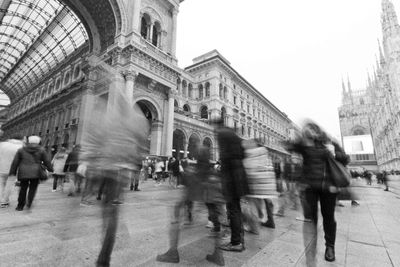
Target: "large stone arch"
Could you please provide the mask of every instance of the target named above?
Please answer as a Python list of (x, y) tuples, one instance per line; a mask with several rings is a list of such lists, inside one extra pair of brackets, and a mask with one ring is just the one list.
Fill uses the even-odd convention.
[(163, 124), (160, 118), (163, 118), (163, 115), (160, 110), (157, 106), (156, 102), (151, 100), (146, 97), (141, 97), (143, 98), (139, 98), (135, 101), (135, 105), (138, 105), (144, 114), (147, 119), (148, 119), (149, 123), (148, 133), (149, 133), (146, 146), (147, 146), (150, 154), (153, 155), (161, 155), (162, 133)]
[(182, 129), (180, 128), (176, 128), (173, 133), (173, 147), (172, 145), (173, 151), (172, 155), (176, 158), (182, 159), (183, 158), (186, 156), (185, 153), (185, 147), (188, 141), (187, 140), (187, 136), (186, 132)]
[(137, 96), (139, 97), (135, 97), (134, 102), (135, 104), (141, 101), (146, 102), (151, 108), (157, 115), (157, 120), (162, 120), (162, 119), (164, 115), (162, 111), (162, 109), (156, 100), (149, 96)]
[(189, 135), (188, 144), (188, 157), (192, 159), (196, 159), (197, 157), (198, 152), (198, 148), (201, 143), (201, 137), (197, 132), (193, 132)]
[(106, 50), (109, 46), (113, 44), (115, 39), (121, 32), (125, 32), (127, 28), (127, 17), (122, 0), (62, 0), (62, 2), (68, 6), (78, 17), (83, 24), (89, 36), (90, 47), (90, 51), (97, 54)]

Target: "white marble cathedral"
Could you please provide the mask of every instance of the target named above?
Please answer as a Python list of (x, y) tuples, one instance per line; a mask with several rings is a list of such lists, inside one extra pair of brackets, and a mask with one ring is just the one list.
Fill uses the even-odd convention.
[(373, 77), (368, 76), (367, 86), (365, 90), (357, 91), (352, 91), (351, 86), (349, 81), (347, 89), (343, 83), (343, 100), (342, 105), (339, 109), (339, 114), (342, 136), (343, 137), (354, 135), (369, 134), (371, 135), (375, 152), (374, 155), (368, 155), (368, 159), (362, 158), (355, 160), (372, 160), (376, 159), (379, 169), (384, 170), (400, 170), (400, 59), (400, 27), (393, 3), (389, 0), (382, 0), (382, 10), (381, 21), (383, 42), (383, 50), (379, 40), (379, 58), (374, 69)]

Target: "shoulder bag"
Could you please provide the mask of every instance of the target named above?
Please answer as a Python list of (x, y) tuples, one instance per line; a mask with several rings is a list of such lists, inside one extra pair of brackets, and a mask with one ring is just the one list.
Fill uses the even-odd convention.
[(328, 156), (327, 163), (327, 167), (333, 182), (336, 187), (346, 187), (350, 185), (351, 177), (350, 173), (344, 165), (334, 159), (333, 156)]

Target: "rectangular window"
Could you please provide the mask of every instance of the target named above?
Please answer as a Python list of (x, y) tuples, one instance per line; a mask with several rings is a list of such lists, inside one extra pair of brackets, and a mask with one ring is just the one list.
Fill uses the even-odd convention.
[(234, 105), (238, 104), (236, 102), (236, 97), (235, 95), (233, 99)]

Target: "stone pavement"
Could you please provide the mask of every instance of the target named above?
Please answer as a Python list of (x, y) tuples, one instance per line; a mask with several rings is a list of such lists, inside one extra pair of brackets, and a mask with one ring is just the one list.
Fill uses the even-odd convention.
[[(354, 192), (359, 196), (361, 205), (352, 208), (349, 201), (344, 201), (345, 207), (338, 207), (336, 215), (338, 223), (336, 254), (336, 261), (330, 264), (324, 260), (324, 242), (320, 219), (318, 238), (308, 234), (304, 243), (302, 229), (304, 223), (295, 219), (301, 212), (288, 210), (286, 216), (276, 218), (276, 229), (262, 228), (259, 236), (245, 233), (246, 250), (241, 253), (232, 253), (224, 252), (226, 266), (306, 266), (306, 254), (312, 250), (311, 242), (317, 240), (317, 252), (314, 266), (400, 266), (400, 196), (392, 192), (385, 192), (379, 187), (366, 187), (362, 181), (354, 188)], [(60, 192), (51, 193), (51, 180), (40, 186), (33, 212), (15, 212), (15, 201), (9, 209), (0, 209), (0, 266), (93, 266), (100, 248), (101, 230), (101, 219), (99, 206), (87, 207), (79, 207), (79, 197), (71, 198)], [(168, 243), (167, 229), (169, 225), (171, 209), (175, 200), (179, 198), (180, 190), (171, 189), (165, 185), (155, 187), (153, 182), (148, 181), (141, 186), (142, 192), (126, 191), (124, 204), (121, 209), (117, 240), (112, 257), (111, 266), (176, 266), (155, 262), (155, 255), (167, 251)], [(208, 230), (204, 227), (207, 221), (206, 209), (200, 204), (195, 206), (196, 213), (194, 225), (183, 227), (179, 251), (181, 258), (180, 266), (213, 266), (205, 260), (206, 254), (212, 252), (212, 239), (206, 236)]]

